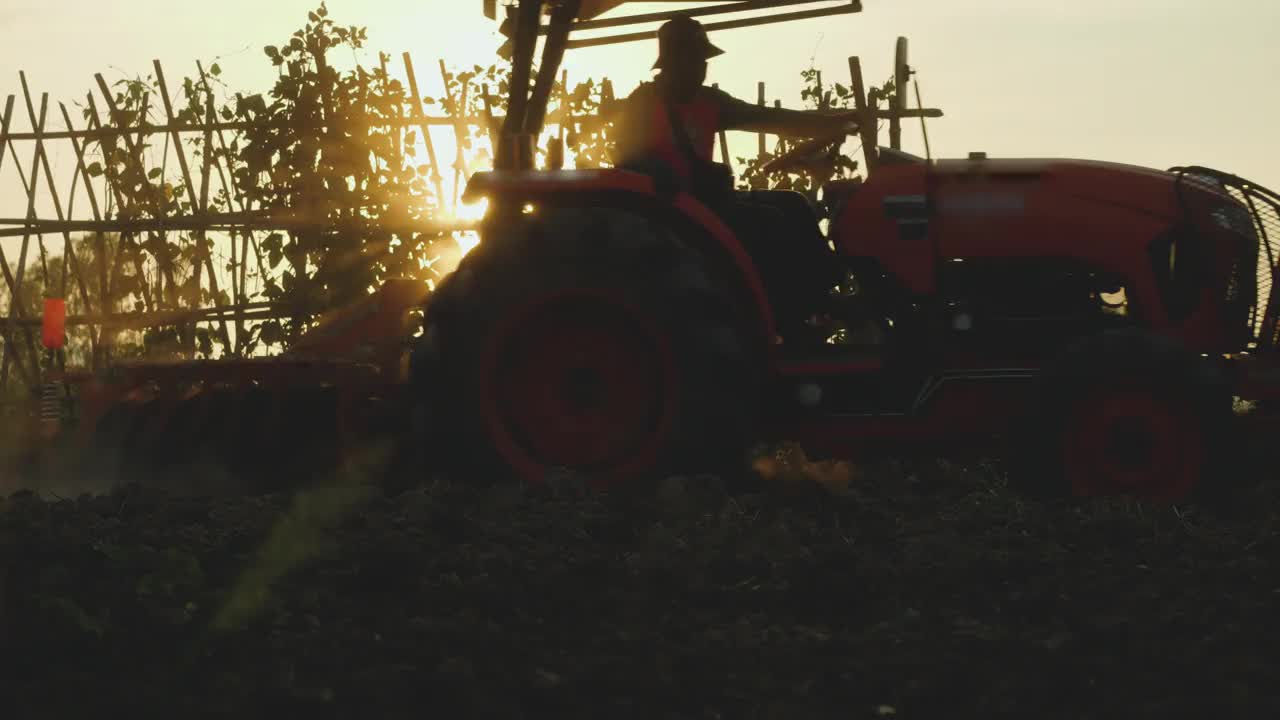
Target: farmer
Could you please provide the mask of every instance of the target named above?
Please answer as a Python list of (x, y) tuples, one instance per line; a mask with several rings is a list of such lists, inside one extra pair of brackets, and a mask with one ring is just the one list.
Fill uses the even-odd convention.
[(709, 41), (700, 22), (684, 16), (668, 21), (658, 30), (659, 56), (653, 68), (660, 71), (652, 82), (643, 83), (621, 103), (614, 117), (615, 166), (653, 175), (663, 187), (684, 189), (708, 205), (735, 230), (756, 261), (775, 306), (784, 341), (813, 341), (806, 318), (819, 311), (836, 279), (834, 259), (805, 196), (792, 192), (734, 192), (730, 168), (711, 159), (718, 132), (732, 129), (794, 137), (812, 137), (857, 132), (855, 112), (824, 113), (765, 107), (742, 101), (718, 89), (704, 85), (709, 59), (724, 53)]
[(855, 112), (823, 113), (760, 106), (737, 99), (718, 89), (704, 85), (710, 58), (723, 54), (722, 50), (711, 44), (703, 27), (696, 19), (682, 16), (668, 21), (658, 30), (659, 56), (653, 68), (660, 71), (652, 82), (643, 83), (623, 102), (615, 118), (616, 164), (621, 167), (652, 167), (656, 163), (663, 164), (685, 182), (696, 183), (700, 165), (711, 164), (715, 139), (721, 130), (740, 130), (792, 137), (813, 137), (834, 134), (843, 129), (853, 134), (858, 128)]

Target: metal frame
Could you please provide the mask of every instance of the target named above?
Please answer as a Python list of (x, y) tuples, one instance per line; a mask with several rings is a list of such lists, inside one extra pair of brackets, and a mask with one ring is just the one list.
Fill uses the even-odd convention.
[[(535, 142), (545, 123), (547, 103), (566, 50), (655, 39), (657, 30), (610, 35), (602, 37), (570, 40), (573, 31), (609, 28), (664, 21), (679, 17), (696, 17), (795, 7), (821, 5), (802, 10), (734, 19), (704, 25), (708, 31), (755, 26), (861, 12), (861, 0), (726, 0), (712, 6), (633, 15), (600, 20), (589, 17), (579, 20), (583, 6), (591, 8), (584, 0), (516, 0), (503, 6), (506, 14), (499, 31), (509, 38), (498, 53), (511, 61), (508, 108), (495, 158), (495, 170), (523, 170), (532, 168)], [(530, 77), (539, 37), (545, 37), (537, 77)], [(484, 10), (487, 17), (497, 19), (497, 0), (484, 0)], [(613, 9), (611, 3), (594, 3), (596, 13)], [(541, 23), (544, 13), (550, 16), (547, 24)]]
[[(816, 6), (792, 12), (741, 18), (706, 24), (706, 30), (711, 31), (785, 22), (796, 20), (862, 12), (861, 0), (729, 0), (708, 7), (645, 13), (606, 19), (589, 19), (573, 22), (569, 32), (587, 31), (632, 26), (646, 23), (663, 22), (678, 17), (702, 17), (804, 6)], [(655, 39), (656, 31), (644, 31), (568, 41), (568, 49), (609, 45)], [(510, 39), (513, 32), (512, 23), (504, 21), (498, 30)], [(539, 26), (538, 36), (548, 36), (551, 32), (550, 25)], [(511, 45), (504, 45), (500, 52), (505, 56)]]

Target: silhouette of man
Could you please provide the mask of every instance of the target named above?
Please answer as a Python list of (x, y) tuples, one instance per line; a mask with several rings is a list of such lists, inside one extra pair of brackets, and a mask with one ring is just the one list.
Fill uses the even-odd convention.
[(824, 113), (765, 107), (741, 101), (722, 91), (705, 85), (709, 59), (724, 53), (710, 42), (702, 25), (690, 17), (679, 17), (664, 24), (658, 31), (659, 57), (653, 68), (660, 71), (652, 82), (643, 83), (622, 102), (614, 120), (615, 166), (654, 175), (660, 183), (689, 191), (716, 211), (735, 231), (755, 260), (774, 305), (783, 339), (809, 344), (815, 338), (806, 320), (811, 313), (821, 313), (829, 290), (838, 280), (837, 265), (805, 196), (792, 192), (735, 192), (729, 168), (712, 160), (716, 136), (722, 130), (741, 130), (793, 137), (811, 137), (858, 131), (855, 112)]
[(653, 81), (643, 83), (621, 104), (615, 120), (614, 135), (617, 145), (614, 162), (617, 166), (654, 171), (658, 164), (698, 191), (698, 175), (711, 165), (716, 136), (722, 130), (740, 130), (792, 137), (811, 137), (831, 134), (843, 129), (856, 133), (857, 125), (851, 112), (830, 114), (760, 106), (740, 100), (720, 90), (705, 85), (709, 59), (724, 53), (710, 42), (702, 25), (695, 19), (683, 16), (668, 21), (658, 30), (659, 56), (653, 68), (660, 71)]

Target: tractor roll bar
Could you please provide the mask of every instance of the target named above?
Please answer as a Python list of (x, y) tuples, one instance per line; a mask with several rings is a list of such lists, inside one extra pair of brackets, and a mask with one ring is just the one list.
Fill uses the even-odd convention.
[[(578, 48), (654, 39), (657, 31), (638, 32), (575, 40), (568, 39), (574, 30), (597, 29), (664, 21), (677, 17), (693, 17), (792, 7), (820, 5), (824, 7), (734, 19), (705, 25), (708, 31), (763, 25), (803, 19), (861, 12), (861, 0), (735, 0), (718, 2), (712, 6), (626, 16), (604, 20), (595, 19), (598, 15), (626, 4), (627, 0), (515, 0), (504, 5), (505, 15), (500, 31), (509, 38), (498, 53), (511, 60), (508, 108), (495, 158), (495, 170), (516, 170), (532, 167), (534, 138), (540, 133), (545, 119), (547, 103), (566, 50)], [(532, 66), (539, 36), (546, 36), (537, 77), (532, 79)], [(497, 0), (483, 0), (486, 17), (497, 19)], [(545, 9), (549, 11), (549, 23), (544, 26), (541, 21)]]
[[(705, 28), (710, 31), (738, 28), (862, 12), (861, 0), (734, 0), (719, 2), (712, 6), (637, 14), (605, 19), (594, 19), (597, 15), (625, 4), (626, 0), (582, 0), (569, 31), (586, 31), (622, 27), (654, 22), (663, 22), (678, 17), (700, 17), (803, 6), (818, 6), (791, 12), (740, 18), (706, 24)], [(568, 42), (567, 49), (574, 49), (654, 39), (655, 31), (646, 31), (611, 35), (600, 37), (576, 39)], [(499, 32), (510, 39), (498, 50), (501, 56), (510, 60), (513, 54), (512, 38), (517, 34), (515, 22), (508, 18), (499, 26)], [(554, 36), (552, 25), (538, 27), (537, 36)], [(485, 12), (493, 20), (497, 9), (486, 3)]]

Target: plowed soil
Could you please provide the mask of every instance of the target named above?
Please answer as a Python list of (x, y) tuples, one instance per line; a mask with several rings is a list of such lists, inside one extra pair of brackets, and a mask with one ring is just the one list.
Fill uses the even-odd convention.
[(1280, 718), (1280, 492), (1250, 478), (1225, 507), (1150, 508), (1124, 501), (1035, 503), (1005, 489), (998, 468), (921, 460), (864, 467), (842, 495), (801, 484), (732, 495), (711, 480), (669, 479), (646, 501), (440, 483), (392, 496), (351, 484), (271, 496), (184, 500), (137, 487), (61, 501), (19, 492), (4, 500), (0, 517), (1, 717), (12, 718), (149, 717), (544, 718)]

